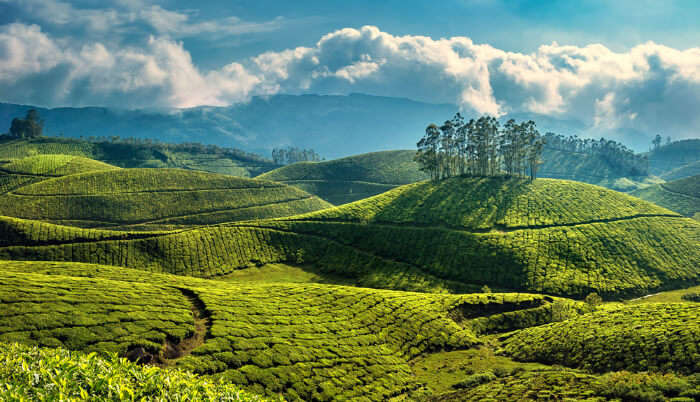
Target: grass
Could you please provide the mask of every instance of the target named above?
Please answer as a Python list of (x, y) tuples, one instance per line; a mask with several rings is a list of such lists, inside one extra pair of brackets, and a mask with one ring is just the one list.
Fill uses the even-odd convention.
[(673, 171), (691, 164), (696, 163), (700, 160), (700, 139), (688, 139), (684, 140), (676, 141), (652, 151), (648, 153), (650, 172), (667, 180), (682, 178), (673, 172)]
[(331, 205), (298, 189), (281, 184), (265, 181), (240, 178), (210, 173), (170, 169), (120, 169), (77, 174), (46, 180), (15, 189), (0, 197), (0, 207), (5, 215), (89, 227), (103, 227), (145, 224), (168, 227), (209, 224), (230, 221), (276, 217), (312, 211)]
[(426, 179), (426, 175), (419, 170), (419, 165), (412, 160), (416, 151), (408, 150), (367, 153), (325, 162), (303, 162), (285, 166), (263, 174), (258, 178), (282, 182), (296, 186), (336, 205), (344, 204), (384, 192), (399, 185), (411, 183)]
[(690, 287), (691, 288), (668, 291), (650, 295), (647, 297), (640, 298), (629, 301), (629, 303), (637, 304), (644, 303), (666, 303), (687, 302), (683, 298), (683, 296), (688, 294), (700, 292), (700, 286)]
[[(144, 310), (141, 306), (167, 304), (172, 311), (167, 314), (154, 309), (150, 317), (153, 334), (168, 331), (184, 336), (184, 330), (193, 328), (192, 315), (186, 314), (188, 301), (179, 289), (186, 289), (196, 294), (211, 321), (204, 344), (172, 363), (177, 367), (241, 386), (257, 394), (275, 395), (279, 393), (290, 399), (327, 400), (338, 398), (376, 400), (418, 392), (421, 386), (413, 377), (408, 361), (435, 351), (467, 348), (481, 343), (478, 333), (485, 327), (509, 332), (525, 325), (543, 324), (551, 321), (555, 303), (565, 303), (575, 309), (580, 304), (538, 295), (507, 294), (443, 295), (378, 290), (329, 285), (288, 283), (261, 284), (230, 283), (150, 273), (117, 267), (68, 263), (3, 261), (0, 275), (6, 294), (2, 298), (6, 313), (0, 316), (0, 340), (42, 345), (59, 340), (61, 345), (77, 350), (100, 350), (89, 341), (91, 334), (109, 325), (114, 338), (120, 333), (130, 334), (133, 344), (155, 348), (157, 342), (132, 329), (133, 323), (117, 321), (98, 323), (102, 306), (112, 308), (125, 317), (139, 317), (145, 314), (121, 312)], [(453, 319), (455, 311), (478, 311), (489, 304), (496, 306), (490, 312)], [(181, 325), (163, 325), (171, 315), (188, 319)], [(107, 342), (110, 335), (100, 333), (107, 351), (115, 351)], [(62, 308), (63, 314), (36, 314), (32, 311), (50, 311)], [(51, 331), (63, 331), (60, 340)], [(95, 311), (87, 317), (81, 311)], [(54, 329), (41, 329), (42, 324)]]
[(233, 385), (214, 382), (184, 371), (141, 366), (112, 354), (106, 357), (54, 348), (40, 348), (14, 343), (0, 345), (0, 392), (3, 400), (15, 401), (38, 400), (44, 401), (55, 400), (87, 401), (92, 400), (117, 401), (134, 401), (138, 400), (159, 401), (189, 401), (212, 400), (243, 401), (260, 401), (265, 400), (256, 395), (248, 393)]
[(236, 150), (226, 150), (222, 153), (220, 149), (213, 149), (206, 146), (195, 146), (191, 147), (162, 144), (91, 142), (75, 139), (52, 137), (43, 137), (34, 139), (0, 139), (0, 160), (16, 159), (45, 154), (53, 155), (57, 154), (70, 155), (88, 158), (100, 161), (123, 168), (179, 168), (204, 171), (246, 177), (253, 177), (277, 167), (273, 163), (260, 157), (248, 155)]
[(634, 191), (631, 194), (642, 199), (649, 201), (689, 217), (693, 217), (700, 213), (700, 175), (697, 175), (666, 183), (656, 185), (643, 189)]
[(693, 303), (646, 303), (635, 305), (607, 308), (562, 322), (526, 329), (505, 337), (502, 353), (518, 360), (557, 364), (600, 372), (624, 370), (641, 371), (677, 372), (689, 374), (700, 372), (700, 359), (698, 337), (700, 330), (700, 305)]

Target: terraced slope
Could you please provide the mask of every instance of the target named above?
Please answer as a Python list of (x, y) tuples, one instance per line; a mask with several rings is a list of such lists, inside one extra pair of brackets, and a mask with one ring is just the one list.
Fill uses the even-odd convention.
[(604, 310), (585, 315), (562, 322), (521, 330), (504, 340), (503, 353), (520, 360), (560, 364), (601, 372), (617, 370), (646, 371), (669, 371), (687, 373), (696, 373), (700, 372), (700, 305), (689, 303), (649, 303)]
[[(193, 331), (192, 317), (186, 315), (190, 293), (202, 303), (197, 307), (211, 318), (203, 344), (193, 349), (190, 355), (177, 357), (171, 364), (240, 385), (260, 394), (281, 394), (292, 400), (328, 400), (341, 398), (375, 400), (411, 393), (419, 388), (407, 363), (411, 358), (436, 350), (464, 348), (480, 343), (477, 334), (483, 331), (500, 332), (550, 322), (555, 299), (544, 296), (522, 294), (436, 295), (309, 284), (238, 285), (113, 267), (84, 264), (10, 262), (0, 262), (0, 311), (0, 341), (16, 341), (30, 344), (60, 346), (78, 350), (106, 350), (129, 351), (141, 346), (154, 355), (162, 354), (165, 342), (176, 342)], [(559, 300), (577, 310), (577, 303)]]
[(4, 161), (0, 166), (0, 194), (4, 194), (20, 187), (38, 182), (49, 178), (85, 172), (118, 169), (116, 167), (97, 161), (81, 157), (66, 155), (39, 155), (18, 159)]
[(426, 179), (427, 175), (420, 171), (417, 163), (412, 160), (416, 152), (412, 150), (398, 150), (368, 153), (324, 162), (302, 162), (279, 168), (263, 174), (258, 178), (281, 182), (298, 187), (331, 203), (337, 205), (343, 204), (372, 196), (404, 184), (407, 184)]
[(174, 169), (120, 169), (79, 174), (46, 180), (13, 190), (0, 197), (0, 210), (7, 215), (24, 218), (35, 219), (86, 227), (113, 227), (140, 224), (166, 226), (209, 224), (230, 221), (286, 216), (326, 208), (329, 204), (298, 189), (277, 183), (247, 179), (215, 174)]
[(243, 177), (252, 177), (277, 167), (272, 162), (261, 157), (235, 149), (212, 147), (199, 144), (170, 144), (138, 142), (131, 143), (91, 142), (75, 139), (52, 137), (43, 137), (32, 139), (13, 139), (5, 137), (0, 139), (0, 160), (17, 159), (35, 155), (56, 154), (79, 156), (101, 161), (116, 166), (126, 168), (181, 168), (219, 173)]
[(1, 166), (0, 169), (9, 173), (54, 177), (59, 177), (73, 174), (97, 171), (115, 170), (117, 167), (98, 161), (78, 156), (57, 154), (58, 155), (45, 154), (47, 155), (36, 155), (10, 161), (10, 162)]
[(312, 266), (315, 272), (343, 278), (343, 282), (367, 287), (434, 292), (475, 292), (484, 285), (497, 289), (510, 289), (582, 297), (593, 291), (612, 298), (645, 294), (654, 291), (688, 286), (700, 281), (700, 223), (639, 199), (591, 185), (553, 180), (538, 180), (532, 183), (518, 180), (454, 178), (438, 184), (425, 182), (405, 186), (372, 198), (343, 206), (288, 218), (234, 223), (173, 232), (120, 233), (96, 230), (88, 231), (32, 221), (0, 218), (0, 258), (11, 259), (91, 262), (202, 277), (219, 277), (243, 268), (270, 263), (303, 264)]
[(689, 217), (694, 217), (700, 220), (700, 175), (690, 177), (657, 185), (632, 192), (631, 195), (638, 197), (677, 212)]

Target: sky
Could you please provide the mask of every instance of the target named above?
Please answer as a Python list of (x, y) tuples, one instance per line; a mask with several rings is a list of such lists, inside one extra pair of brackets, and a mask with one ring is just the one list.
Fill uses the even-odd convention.
[(525, 112), (581, 121), (599, 131), (626, 129), (682, 137), (698, 136), (700, 115), (700, 1), (614, 0), (548, 0), (334, 1), (210, 0), (206, 1), (90, 0), (69, 2), (58, 0), (0, 0), (0, 101), (52, 107), (67, 106), (104, 106), (124, 108), (185, 108), (205, 105), (226, 106), (248, 101), (252, 96), (301, 93), (344, 94), (355, 92), (409, 98), (426, 102), (455, 104), (467, 113), (497, 115)]

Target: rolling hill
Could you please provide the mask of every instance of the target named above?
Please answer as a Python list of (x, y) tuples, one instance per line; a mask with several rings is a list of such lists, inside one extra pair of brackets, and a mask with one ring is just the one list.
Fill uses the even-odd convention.
[(693, 217), (700, 220), (700, 175), (694, 176), (665, 183), (634, 191), (630, 194), (682, 214), (689, 217)]
[(650, 173), (661, 177), (666, 180), (674, 180), (690, 176), (696, 175), (700, 173), (700, 139), (689, 139), (674, 142), (651, 151), (648, 153)]
[(582, 297), (593, 291), (612, 298), (643, 294), (658, 289), (686, 287), (700, 281), (700, 223), (642, 200), (592, 185), (551, 179), (528, 180), (497, 178), (454, 178), (438, 183), (422, 182), (399, 187), (377, 196), (338, 207), (286, 218), (229, 223), (183, 231), (163, 232), (116, 232), (80, 229), (12, 218), (0, 218), (0, 259), (78, 261), (130, 267), (154, 271), (214, 278), (256, 265), (280, 262), (312, 267), (319, 273), (343, 278), (346, 282), (368, 287), (436, 292), (473, 291), (485, 285), (498, 289), (510, 289)]
[(23, 186), (39, 182), (50, 178), (73, 174), (86, 172), (118, 169), (117, 167), (98, 161), (82, 157), (69, 155), (57, 155), (45, 154), (16, 159), (0, 161), (0, 195), (16, 189)]
[(211, 224), (228, 221), (257, 219), (286, 216), (326, 208), (329, 204), (298, 189), (274, 182), (248, 179), (216, 174), (176, 169), (117, 169), (78, 174), (48, 179), (14, 189), (0, 196), (0, 208), (5, 215), (89, 227), (118, 227), (131, 225), (172, 226)]
[(222, 148), (197, 144), (174, 144), (154, 143), (150, 141), (139, 141), (121, 140), (112, 142), (106, 138), (102, 141), (90, 141), (59, 137), (44, 137), (29, 139), (16, 139), (0, 136), (0, 161), (24, 158), (30, 156), (50, 154), (58, 154), (85, 157), (123, 168), (180, 168), (226, 174), (243, 177), (252, 177), (278, 167), (269, 160), (233, 148)]
[(525, 329), (505, 338), (502, 352), (519, 360), (534, 360), (545, 363), (565, 365), (600, 372), (621, 370), (674, 372), (687, 374), (700, 372), (700, 356), (697, 352), (700, 342), (697, 338), (700, 320), (700, 305), (696, 303), (650, 303), (609, 309), (573, 318), (563, 322)]
[(406, 150), (384, 151), (359, 155), (323, 162), (302, 162), (279, 168), (263, 174), (257, 178), (281, 182), (298, 187), (336, 205), (343, 204), (372, 196), (383, 192), (403, 184), (407, 184), (426, 179), (427, 175), (419, 170), (419, 166), (413, 159), (416, 151)]
[[(471, 347), (481, 343), (478, 337), (483, 332), (504, 332), (550, 322), (554, 303), (563, 303), (577, 309), (579, 303), (539, 295), (515, 294), (436, 295), (310, 284), (236, 284), (159, 274), (121, 268), (86, 264), (2, 261), (0, 275), (3, 285), (0, 289), (0, 342), (20, 342), (31, 345), (61, 347), (79, 351), (116, 352), (128, 356), (136, 350), (142, 358), (160, 359), (170, 366), (212, 376), (244, 387), (258, 394), (282, 394), (291, 400), (328, 400), (340, 398), (379, 400), (416, 392), (420, 386), (411, 375), (408, 359), (434, 351)], [(206, 322), (199, 330), (189, 313), (190, 309), (201, 313)], [(196, 342), (188, 341), (200, 330), (205, 334)], [(483, 305), (493, 307), (482, 312)]]

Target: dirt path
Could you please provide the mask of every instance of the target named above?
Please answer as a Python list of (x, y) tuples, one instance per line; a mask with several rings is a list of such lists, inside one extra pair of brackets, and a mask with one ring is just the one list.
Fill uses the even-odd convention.
[(167, 366), (174, 364), (174, 361), (188, 355), (196, 348), (203, 344), (211, 329), (211, 313), (207, 310), (206, 306), (199, 296), (191, 290), (183, 288), (177, 288), (190, 303), (195, 326), (193, 335), (184, 339), (177, 343), (168, 340), (164, 343), (158, 363)]

